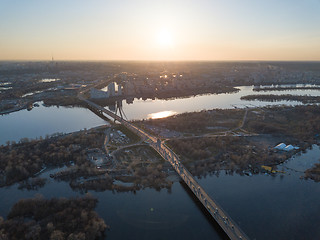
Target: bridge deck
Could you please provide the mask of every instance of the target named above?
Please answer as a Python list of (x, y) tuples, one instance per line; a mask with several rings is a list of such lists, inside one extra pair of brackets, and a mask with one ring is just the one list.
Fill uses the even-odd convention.
[(118, 121), (137, 134), (147, 141), (149, 142), (150, 146), (154, 148), (164, 159), (170, 162), (170, 163), (183, 180), (188, 186), (203, 205), (224, 231), (228, 236), (231, 240), (250, 239), (246, 235), (234, 221), (228, 215), (218, 204), (217, 202), (213, 200), (197, 182), (190, 172), (188, 171), (180, 161), (178, 156), (167, 146), (163, 143), (159, 142), (157, 138), (142, 130), (110, 111), (84, 98), (80, 94), (79, 98), (84, 101), (89, 105), (107, 114), (114, 119)]

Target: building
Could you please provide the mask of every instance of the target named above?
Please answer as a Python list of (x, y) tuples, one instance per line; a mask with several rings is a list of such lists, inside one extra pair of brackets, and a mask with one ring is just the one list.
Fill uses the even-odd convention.
[(287, 144), (281, 143), (276, 146), (274, 148), (278, 150), (285, 150), (283, 149), (287, 146), (285, 145)]
[(295, 149), (292, 145), (287, 145), (283, 150), (287, 151), (291, 151)]
[(101, 99), (108, 98), (109, 96), (109, 92), (106, 92), (95, 88), (91, 88), (90, 91), (90, 97), (93, 99)]
[(275, 149), (284, 151), (288, 151), (297, 150), (300, 148), (298, 147), (296, 147), (289, 144), (290, 145), (283, 144), (285, 143), (281, 143), (279, 144), (273, 148)]

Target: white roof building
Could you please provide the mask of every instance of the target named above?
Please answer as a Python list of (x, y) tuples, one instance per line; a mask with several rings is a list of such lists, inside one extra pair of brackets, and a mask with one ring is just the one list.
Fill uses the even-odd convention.
[(285, 145), (287, 144), (281, 143), (276, 146), (274, 148), (278, 150), (285, 150), (283, 149), (287, 146)]
[(298, 147), (296, 147), (289, 144), (290, 145), (283, 144), (285, 143), (281, 143), (279, 144), (273, 148), (275, 149), (284, 151), (288, 151), (297, 150), (300, 148)]
[(295, 149), (292, 145), (287, 145), (283, 150), (287, 151), (291, 151)]

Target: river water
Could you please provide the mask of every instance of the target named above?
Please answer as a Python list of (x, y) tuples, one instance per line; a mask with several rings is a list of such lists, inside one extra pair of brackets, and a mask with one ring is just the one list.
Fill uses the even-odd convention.
[[(221, 172), (219, 176), (213, 175), (198, 180), (210, 196), (216, 200), (240, 226), (251, 239), (320, 239), (320, 232), (318, 226), (320, 219), (320, 185), (310, 180), (300, 180), (304, 170), (319, 161), (320, 149), (317, 145), (312, 150), (308, 149), (306, 153), (288, 160), (283, 166), (285, 173), (272, 176), (268, 174), (262, 174), (250, 176), (231, 175)], [(114, 193), (110, 191), (98, 192), (89, 192), (94, 196), (98, 198), (99, 202), (96, 210), (99, 214), (111, 228), (107, 233), (106, 239), (225, 239), (217, 225), (206, 214), (189, 191), (180, 182), (174, 182), (170, 193), (166, 190), (157, 191), (149, 188), (139, 191), (135, 194), (131, 193)], [(60, 197), (70, 197), (81, 196), (79, 192), (74, 192), (67, 183), (55, 181), (48, 176), (59, 169), (55, 169), (44, 172), (41, 176), (48, 179), (48, 183), (42, 188), (37, 191), (19, 190), (17, 184), (9, 187), (0, 189), (0, 216), (6, 216), (15, 202), (22, 198), (30, 198), (41, 193), (45, 198)], [(287, 170), (287, 166), (292, 170)]]
[[(311, 167), (314, 163), (319, 162), (320, 150), (317, 145), (303, 155), (294, 157), (278, 168), (284, 169), (285, 173), (273, 176), (261, 174), (252, 176), (228, 175), (224, 172), (198, 180), (210, 196), (216, 200), (240, 226), (251, 239), (320, 239), (320, 231), (318, 225), (320, 221), (320, 185), (310, 180), (300, 180), (304, 170)], [(164, 190), (158, 191), (151, 189), (145, 189), (134, 193), (90, 192), (100, 200), (96, 210), (111, 228), (107, 233), (107, 239), (222, 239), (221, 231), (202, 209), (189, 191), (181, 183), (177, 182), (173, 184), (171, 192)], [(41, 106), (30, 111), (24, 110), (6, 115), (0, 116), (0, 144), (8, 140), (18, 140), (23, 137), (33, 138), (56, 132), (70, 132), (105, 124), (105, 122), (86, 109), (81, 108), (49, 107)], [(319, 96), (319, 90), (307, 90), (260, 92), (253, 92), (251, 87), (239, 87), (241, 91), (237, 93), (199, 96), (184, 99), (143, 101), (135, 99), (133, 104), (127, 104), (123, 100), (123, 109), (129, 119), (135, 119), (148, 118), (148, 114), (169, 111), (175, 112), (198, 111), (204, 109), (242, 107), (251, 104), (262, 106), (279, 103), (249, 102), (241, 101), (239, 97), (249, 94), (307, 94)], [(58, 169), (53, 169), (42, 173), (41, 177), (47, 177), (49, 182), (42, 188), (37, 191), (19, 190), (17, 184), (9, 187), (0, 189), (0, 216), (5, 217), (15, 202), (22, 198), (29, 198), (40, 192), (45, 198), (60, 197), (81, 196), (80, 192), (74, 192), (67, 183), (54, 181), (47, 176)], [(300, 104), (293, 102), (279, 102), (283, 104)]]
[(318, 225), (320, 221), (320, 185), (310, 180), (299, 179), (305, 174), (303, 172), (314, 165), (314, 163), (320, 163), (320, 148), (314, 145), (312, 150), (309, 150), (304, 154), (294, 157), (278, 167), (281, 171), (283, 167), (285, 174), (277, 174), (274, 176), (261, 174), (250, 177), (237, 175), (231, 176), (224, 173), (220, 174), (219, 177), (214, 176), (199, 180), (199, 183), (204, 186), (208, 194), (215, 198), (230, 215), (238, 222), (245, 233), (253, 239), (320, 239), (320, 231)]
[(253, 86), (241, 86), (237, 87), (240, 91), (235, 93), (217, 94), (200, 95), (187, 98), (182, 98), (165, 100), (159, 99), (151, 100), (134, 99), (133, 103), (131, 104), (126, 103), (126, 101), (122, 101), (122, 108), (128, 120), (139, 119), (146, 119), (152, 117), (152, 114), (163, 112), (168, 112), (172, 114), (179, 113), (206, 110), (216, 108), (224, 109), (238, 107), (238, 108), (251, 107), (260, 107), (270, 105), (278, 105), (282, 104), (289, 105), (299, 105), (303, 103), (292, 101), (267, 102), (257, 101), (246, 101), (239, 99), (243, 96), (254, 94), (274, 94), (279, 95), (283, 94), (302, 95), (320, 96), (320, 89), (314, 90), (296, 90), (274, 91), (259, 91), (261, 92), (253, 91)]
[[(243, 96), (251, 94), (282, 94), (303, 95), (320, 96), (320, 90), (297, 90), (275, 91), (264, 91), (259, 92), (253, 91), (253, 86), (239, 86), (240, 91), (235, 93), (221, 94), (216, 94), (200, 95), (191, 97), (165, 100), (160, 99), (150, 100), (134, 99), (133, 104), (128, 104), (125, 99), (121, 102), (123, 111), (128, 120), (153, 118), (151, 117), (156, 116), (163, 117), (178, 113), (197, 111), (218, 108), (224, 109), (237, 107), (241, 108), (248, 107), (274, 105), (284, 104), (287, 105), (297, 105), (301, 104), (300, 102), (288, 101), (273, 102), (251, 101), (244, 101), (239, 99)], [(18, 141), (22, 138), (26, 137), (30, 138), (34, 138), (58, 132), (69, 132), (76, 131), (81, 129), (93, 127), (107, 123), (87, 109), (75, 107), (73, 108), (59, 107), (44, 107), (41, 103), (39, 107), (34, 108), (30, 111), (24, 110), (18, 112), (14, 112), (6, 115), (0, 115), (0, 144), (5, 144), (7, 140), (14, 141)]]
[(8, 141), (19, 141), (20, 139), (25, 137), (30, 138), (44, 137), (48, 134), (51, 134), (59, 132), (67, 133), (80, 130), (86, 128), (90, 128), (105, 124), (107, 123), (87, 109), (76, 107), (72, 108), (51, 106), (52, 107), (44, 107), (40, 102), (38, 107), (34, 107), (31, 111), (23, 110), (4, 115), (0, 115), (0, 144), (4, 144)]

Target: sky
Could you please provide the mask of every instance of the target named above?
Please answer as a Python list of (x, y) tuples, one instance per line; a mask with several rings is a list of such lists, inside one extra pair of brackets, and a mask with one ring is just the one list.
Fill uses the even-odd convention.
[(0, 0), (0, 60), (50, 60), (53, 56), (55, 60), (181, 60), (185, 61), (218, 60), (226, 61), (231, 60), (299, 60), (320, 61), (320, 0), (160, 0), (24, 0)]

